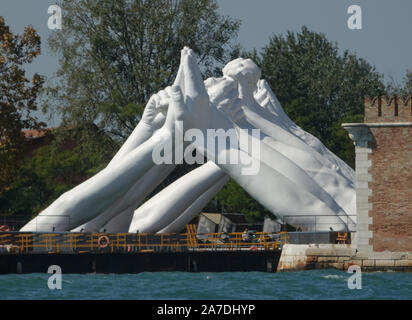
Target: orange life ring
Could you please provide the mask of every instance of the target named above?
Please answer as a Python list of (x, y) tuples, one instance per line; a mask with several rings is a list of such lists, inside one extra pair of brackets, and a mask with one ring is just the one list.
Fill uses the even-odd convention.
[(109, 243), (110, 245), (110, 241), (109, 237), (105, 236), (100, 236), (98, 240), (99, 249), (100, 248), (104, 248), (108, 247)]
[(253, 251), (257, 250), (257, 247), (255, 246), (251, 246), (253, 247), (249, 247), (251, 248), (248, 250)]

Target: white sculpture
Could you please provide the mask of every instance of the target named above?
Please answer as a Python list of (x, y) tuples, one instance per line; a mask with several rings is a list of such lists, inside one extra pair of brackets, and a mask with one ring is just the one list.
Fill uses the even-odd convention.
[[(210, 161), (182, 177), (154, 196), (137, 209), (134, 213), (133, 219), (130, 225), (129, 232), (133, 233), (137, 231), (144, 232), (157, 232), (165, 228), (180, 216), (193, 203), (210, 189), (222, 180), (226, 182), (228, 178), (225, 179), (226, 175), (217, 165)], [(180, 225), (180, 230), (183, 228)]]
[[(223, 69), (224, 77), (219, 79), (207, 79), (204, 84), (193, 52), (186, 48), (182, 50), (181, 64), (174, 85), (152, 97), (145, 110), (142, 120), (122, 147), (106, 168), (90, 179), (63, 195), (24, 227), (21, 231), (50, 231), (52, 224), (61, 226), (65, 216), (70, 216), (70, 228), (62, 226), (61, 230), (90, 231), (124, 232), (129, 224), (129, 232), (179, 232), (213, 197), (231, 176), (258, 201), (278, 217), (286, 215), (323, 216), (324, 223), (317, 230), (344, 230), (347, 222), (353, 223), (348, 216), (354, 214), (355, 196), (353, 182), (353, 170), (321, 144), (321, 142), (294, 124), (283, 111), (275, 96), (265, 81), (259, 81), (260, 71), (251, 60), (237, 59), (231, 62)], [(258, 153), (248, 147), (227, 145), (222, 149), (211, 148), (206, 142), (196, 139), (193, 143), (199, 152), (207, 156), (210, 161), (176, 181), (135, 210), (139, 204), (174, 168), (173, 164), (155, 164), (151, 156), (156, 146), (167, 143), (181, 128), (176, 127), (176, 121), (183, 121), (184, 134), (195, 128), (207, 138), (207, 129), (237, 130), (240, 135), (240, 129), (260, 129), (262, 133), (258, 139), (249, 133), (247, 141), (259, 143), (260, 149)], [(250, 162), (233, 164), (219, 161), (224, 154), (229, 159), (233, 150)], [(243, 175), (252, 165), (261, 169), (255, 175)], [(37, 224), (39, 218), (47, 219), (47, 224)], [(174, 149), (182, 147), (175, 143)]]
[[(142, 231), (156, 231), (156, 224), (168, 223), (167, 217), (171, 218), (178, 214), (175, 209), (174, 201), (185, 207), (189, 207), (193, 200), (185, 193), (179, 192), (178, 184), (183, 184), (188, 191), (195, 187), (199, 192), (206, 193), (208, 189), (213, 187), (217, 180), (222, 178), (222, 175), (216, 176), (215, 180), (202, 179), (201, 175), (197, 176), (193, 175), (192, 179), (185, 177), (177, 181), (150, 200), (144, 205), (136, 210), (129, 232)], [(318, 160), (320, 155), (316, 151), (306, 147), (305, 151), (274, 141), (270, 138), (265, 141), (268, 145), (290, 156), (289, 159), (293, 159), (305, 169), (309, 171), (312, 178), (322, 184), (324, 188), (335, 196), (352, 213), (355, 208), (346, 204), (345, 199), (352, 200), (354, 196), (354, 188), (347, 179), (335, 170), (336, 165), (328, 163), (328, 156), (333, 161), (339, 163), (338, 158), (329, 152), (325, 152), (326, 148), (312, 136), (308, 135), (307, 140), (315, 144), (321, 152), (327, 153), (322, 165)], [(226, 66), (224, 70), (229, 68), (232, 77), (236, 77), (239, 70), (246, 81), (251, 77), (250, 83), (254, 83), (260, 75), (259, 71), (255, 64), (249, 60), (237, 59)], [(228, 94), (223, 94), (222, 86), (227, 90), (236, 82), (229, 80), (232, 78), (222, 78), (220, 79), (209, 79), (205, 82), (211, 102), (217, 103), (227, 98)], [(243, 126), (251, 128), (244, 116), (242, 106), (246, 109), (248, 105), (256, 105), (256, 102), (243, 103), (240, 98), (234, 106), (226, 102), (218, 109), (231, 109), (226, 114), (238, 123), (243, 119)], [(165, 228), (161, 232), (181, 231), (184, 226), (183, 222), (189, 221), (199, 212), (188, 209), (180, 217), (181, 223), (173, 222), (174, 228)], [(274, 127), (274, 131), (283, 138), (287, 137), (287, 142), (294, 142), (295, 137), (286, 132), (281, 128)], [(271, 92), (266, 89), (261, 88), (256, 94), (260, 99), (269, 101)], [(269, 165), (273, 162), (280, 166), (284, 159), (279, 160), (274, 154), (267, 150), (271, 156), (267, 161)], [(300, 171), (292, 180), (299, 182), (305, 175)], [(314, 185), (311, 180), (302, 181), (301, 185), (307, 186)], [(240, 91), (246, 92), (245, 83), (240, 83)], [(344, 223), (352, 223), (351, 219), (347, 217)], [(328, 221), (323, 228), (330, 228)], [(249, 99), (254, 91), (249, 91)], [(293, 168), (289, 168), (288, 173), (293, 172)], [(213, 176), (213, 169), (211, 168), (210, 176)], [(275, 119), (278, 123), (283, 124), (279, 119)], [(160, 198), (162, 205), (157, 205)], [(300, 218), (300, 223), (306, 222)], [(296, 145), (301, 146), (299, 140)], [(318, 189), (315, 185), (311, 189)], [(266, 121), (262, 118), (259, 122)], [(248, 65), (247, 69), (242, 65)], [(298, 130), (305, 132), (296, 126)], [(286, 148), (290, 153), (285, 152)], [(332, 167), (331, 171), (327, 166)], [(284, 111), (278, 107), (279, 111)], [(272, 94), (275, 100), (277, 98)], [(323, 220), (332, 220), (328, 218)], [(353, 204), (350, 200), (349, 204)]]
[[(105, 182), (109, 179), (107, 175), (111, 178), (116, 178), (116, 167), (131, 153), (138, 147), (153, 136), (154, 132), (161, 128), (165, 120), (170, 98), (163, 89), (157, 94), (152, 96), (145, 108), (141, 121), (104, 170), (75, 188), (67, 192), (61, 196), (40, 214), (21, 229), (21, 231), (67, 231), (71, 229), (75, 232), (94, 232), (98, 231), (115, 216), (134, 209), (146, 196), (152, 192), (161, 181), (174, 169), (174, 165), (164, 165), (156, 166), (152, 162), (152, 167), (143, 176), (137, 174), (133, 186), (122, 190), (119, 194), (110, 194), (105, 200), (106, 207), (94, 207), (92, 201), (87, 201), (81, 194), (82, 190), (86, 189), (96, 196), (104, 193), (94, 181)], [(71, 198), (77, 198), (87, 202), (86, 207), (92, 210), (83, 215), (78, 210), (79, 204), (71, 203)], [(167, 101), (163, 100), (167, 96)], [(120, 190), (112, 190), (115, 192)]]
[[(152, 137), (133, 150), (126, 154), (119, 162), (107, 167), (94, 176), (61, 196), (35, 218), (23, 227), (20, 231), (66, 231), (72, 229), (71, 226), (78, 226), (96, 217), (115, 202), (121, 198), (127, 191), (155, 165), (152, 159), (152, 153), (155, 146), (169, 139), (174, 134), (174, 123), (177, 118), (174, 111), (182, 108), (173, 106), (177, 104), (183, 104), (182, 94), (178, 86), (169, 88), (171, 99), (168, 115), (164, 125), (153, 134)], [(47, 223), (38, 223), (38, 220), (47, 216), (51, 216)], [(70, 218), (70, 225), (68, 226), (64, 223), (68, 215)]]

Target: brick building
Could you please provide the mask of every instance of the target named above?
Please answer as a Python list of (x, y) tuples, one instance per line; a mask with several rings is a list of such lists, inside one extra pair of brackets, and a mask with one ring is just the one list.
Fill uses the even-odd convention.
[(412, 252), (412, 97), (404, 98), (394, 97), (365, 98), (365, 123), (351, 123), (343, 125), (354, 142), (356, 151), (356, 184), (357, 206), (357, 230), (355, 240), (357, 250), (370, 258), (399, 259)]

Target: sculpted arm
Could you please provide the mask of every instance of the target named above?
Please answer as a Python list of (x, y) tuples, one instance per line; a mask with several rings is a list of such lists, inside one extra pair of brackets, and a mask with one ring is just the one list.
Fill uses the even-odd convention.
[[(193, 141), (197, 149), (213, 161), (244, 188), (251, 195), (275, 215), (300, 214), (310, 215), (316, 212), (323, 215), (336, 216), (334, 221), (342, 226), (342, 221), (337, 215), (341, 212), (339, 207), (331, 207), (312, 193), (313, 190), (307, 189), (307, 186), (299, 184), (287, 177), (291, 172), (278, 171), (261, 161), (261, 154), (242, 150), (235, 146), (228, 145), (220, 150), (213, 149), (203, 141)], [(199, 102), (185, 107), (181, 114), (185, 128), (197, 128), (203, 132), (203, 137), (207, 136), (207, 129), (222, 129), (226, 131), (237, 127), (211, 104)], [(189, 54), (183, 57), (183, 62), (187, 67), (183, 70), (187, 73), (184, 78), (188, 80), (187, 87), (191, 86), (196, 93), (196, 97), (200, 97), (205, 94), (205, 89), (196, 63), (193, 55)], [(238, 153), (239, 157), (244, 160), (236, 164), (226, 163), (218, 159), (230, 159), (231, 153)], [(248, 173), (252, 168), (259, 168), (258, 172)]]
[[(77, 226), (95, 217), (114, 202), (118, 200), (132, 187), (135, 182), (146, 174), (155, 164), (152, 158), (153, 149), (160, 143), (165, 143), (173, 134), (174, 114), (173, 110), (168, 109), (168, 115), (172, 118), (148, 140), (132, 151), (128, 153), (117, 163), (112, 166), (106, 168), (91, 178), (61, 196), (38, 216), (23, 227), (21, 231), (49, 231), (52, 224), (59, 226), (62, 220), (66, 216), (70, 216), (70, 225)], [(171, 109), (176, 108), (176, 104), (183, 104), (183, 99), (178, 86), (171, 89)], [(40, 216), (44, 217), (48, 215), (52, 216), (48, 224), (37, 223)]]

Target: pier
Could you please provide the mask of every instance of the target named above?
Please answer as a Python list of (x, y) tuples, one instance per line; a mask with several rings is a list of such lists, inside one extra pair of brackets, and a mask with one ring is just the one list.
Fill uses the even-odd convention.
[(352, 265), (358, 265), (365, 271), (412, 271), (412, 256), (405, 254), (383, 253), (373, 259), (357, 251), (355, 246), (351, 243), (351, 238), (355, 237), (354, 233), (324, 232), (286, 232), (272, 233), (256, 232), (246, 242), (241, 232), (223, 233), (197, 234), (194, 227), (187, 226), (188, 232), (179, 234), (121, 233), (40, 233), (6, 232), (0, 233), (0, 274), (15, 273), (44, 273), (52, 265), (58, 265), (66, 273), (130, 273), (171, 271), (194, 272), (222, 272), (245, 271), (278, 272), (320, 269), (332, 269), (346, 270)]
[(0, 234), (0, 273), (23, 273), (46, 272), (50, 265), (59, 265), (64, 273), (131, 273), (169, 271), (202, 272), (253, 271), (274, 272), (278, 265), (282, 247), (288, 240), (287, 233), (270, 234), (257, 231), (250, 240), (245, 241), (241, 233), (217, 233), (197, 235), (192, 227), (188, 229), (192, 231), (182, 234), (133, 234), (67, 233), (30, 233), (12, 232)]

